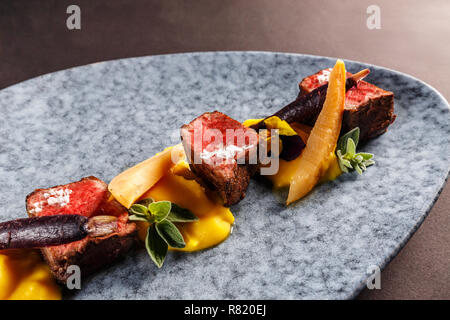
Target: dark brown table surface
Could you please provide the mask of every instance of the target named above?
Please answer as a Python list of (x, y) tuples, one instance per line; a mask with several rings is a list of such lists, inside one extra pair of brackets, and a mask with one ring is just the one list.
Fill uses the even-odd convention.
[[(379, 0), (347, 1), (254, 0), (230, 1), (156, 1), (104, 0), (50, 1), (2, 0), (0, 4), (0, 88), (43, 74), (71, 67), (110, 59), (177, 52), (231, 50), (255, 50), (302, 53), (338, 57), (371, 63), (405, 72), (423, 80), (433, 86), (449, 100), (450, 91), (450, 2), (445, 0), (435, 1), (406, 0), (396, 1)], [(448, 183), (426, 220), (404, 248), (383, 271), (381, 277), (382, 290), (365, 290), (360, 294), (359, 299), (450, 299), (450, 187)], [(81, 7), (81, 30), (68, 30), (66, 26), (66, 9), (72, 3)], [(366, 25), (366, 8), (375, 3), (381, 8), (381, 29), (369, 30)]]

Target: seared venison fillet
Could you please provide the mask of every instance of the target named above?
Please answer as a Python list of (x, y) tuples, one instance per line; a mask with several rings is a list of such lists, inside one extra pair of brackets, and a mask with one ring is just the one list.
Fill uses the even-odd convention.
[(218, 111), (204, 113), (188, 124), (181, 127), (181, 138), (191, 169), (196, 175), (201, 184), (218, 193), (226, 206), (230, 206), (238, 202), (245, 197), (245, 193), (249, 183), (251, 175), (256, 172), (256, 156), (258, 141), (258, 135), (255, 130), (245, 127), (239, 122)]
[[(83, 239), (67, 244), (42, 248), (41, 251), (56, 279), (61, 282), (65, 282), (70, 274), (67, 274), (67, 268), (71, 265), (79, 265), (83, 277), (89, 275), (103, 266), (110, 263), (127, 252), (134, 243), (137, 231), (135, 223), (128, 223), (128, 211), (115, 200), (111, 199), (106, 183), (95, 177), (91, 176), (75, 182), (46, 189), (38, 189), (26, 197), (26, 204), (28, 216), (46, 216), (60, 214), (79, 214), (90, 218), (96, 216), (107, 216), (108, 226), (108, 234), (90, 235)], [(94, 219), (103, 219), (99, 217)]]
[[(360, 140), (362, 141), (376, 137), (387, 131), (388, 126), (393, 123), (396, 117), (394, 113), (394, 92), (386, 91), (361, 79), (356, 86), (347, 91), (346, 95), (345, 108), (342, 126), (342, 132), (345, 133), (358, 126), (360, 129)], [(300, 95), (308, 93), (327, 82), (332, 68), (322, 70), (315, 74), (307, 77), (302, 80), (299, 85), (300, 89)], [(347, 72), (347, 78), (353, 74)]]

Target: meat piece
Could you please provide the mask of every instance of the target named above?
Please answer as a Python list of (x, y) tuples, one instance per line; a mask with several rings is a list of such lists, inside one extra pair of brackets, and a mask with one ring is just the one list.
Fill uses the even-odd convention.
[(27, 196), (26, 204), (28, 216), (48, 216), (60, 214), (78, 214), (89, 218), (106, 215), (114, 217), (108, 225), (109, 230), (108, 234), (89, 235), (84, 239), (67, 244), (42, 248), (41, 251), (56, 279), (64, 283), (70, 274), (66, 273), (69, 265), (79, 265), (83, 277), (110, 263), (127, 252), (134, 243), (137, 231), (135, 223), (128, 223), (128, 214), (126, 209), (110, 196), (106, 183), (99, 179), (91, 176), (72, 183), (45, 189), (39, 189)]
[(223, 200), (225, 206), (230, 206), (238, 202), (245, 197), (245, 193), (249, 183), (251, 175), (256, 172), (258, 136), (255, 130), (245, 127), (239, 122), (218, 111), (205, 113), (181, 128), (181, 139), (192, 170), (196, 175), (200, 183), (218, 193)]
[(41, 251), (52, 272), (57, 280), (63, 283), (66, 282), (68, 276), (67, 269), (70, 265), (75, 265), (79, 266), (83, 277), (88, 275), (111, 263), (118, 258), (126, 254), (134, 244), (137, 230), (135, 223), (127, 223), (129, 214), (125, 213), (118, 217), (114, 232), (104, 236), (95, 237), (89, 236), (79, 241), (73, 242), (69, 244), (42, 248)]
[[(394, 95), (391, 91), (386, 91), (378, 87), (363, 80), (360, 80), (355, 87), (349, 89), (346, 94), (346, 99), (342, 127), (342, 132), (345, 133), (356, 127), (360, 127), (360, 141), (377, 137), (386, 131), (388, 126), (395, 120), (394, 107)], [(307, 77), (302, 80), (299, 85), (300, 89), (300, 95), (306, 94), (327, 82), (331, 68), (322, 70), (315, 74)], [(348, 77), (353, 74), (347, 72)]]
[[(321, 86), (327, 83), (328, 83), (329, 76), (331, 72), (332, 68), (328, 68), (326, 69), (320, 70), (320, 71), (303, 79), (302, 80), (299, 84), (300, 92), (301, 95), (308, 93)], [(348, 79), (352, 74), (347, 71), (346, 75)]]
[(106, 183), (95, 177), (91, 176), (82, 179), (79, 181), (46, 189), (38, 189), (27, 196), (26, 203), (27, 212), (31, 215), (36, 215), (43, 216), (59, 214), (77, 214), (89, 217), (96, 215), (110, 215), (117, 216), (123, 213), (125, 209), (116, 201), (108, 201), (111, 195), (108, 190)]
[[(328, 82), (318, 84), (320, 85), (309, 92), (304, 93), (300, 92), (295, 100), (273, 114), (265, 118), (265, 120), (269, 119), (273, 117), (277, 117), (280, 119), (289, 123), (299, 123), (308, 124), (309, 126), (313, 126), (323, 107), (326, 97), (328, 89)], [(358, 81), (369, 73), (369, 69), (364, 69), (359, 72), (353, 78), (353, 76), (346, 79), (346, 92), (355, 86), (356, 86)], [(258, 130), (265, 128), (265, 121), (261, 121), (252, 125), (251, 128)], [(302, 148), (299, 148), (297, 156), (301, 153)]]

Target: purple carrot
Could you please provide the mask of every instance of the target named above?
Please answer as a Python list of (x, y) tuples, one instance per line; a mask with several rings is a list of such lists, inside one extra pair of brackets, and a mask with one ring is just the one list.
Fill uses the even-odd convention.
[(36, 248), (64, 244), (80, 240), (89, 235), (93, 237), (102, 236), (113, 232), (117, 227), (117, 218), (113, 216), (96, 216), (89, 219), (83, 216), (74, 214), (57, 215), (36, 217), (20, 219), (0, 223), (0, 250), (6, 249), (25, 248)]

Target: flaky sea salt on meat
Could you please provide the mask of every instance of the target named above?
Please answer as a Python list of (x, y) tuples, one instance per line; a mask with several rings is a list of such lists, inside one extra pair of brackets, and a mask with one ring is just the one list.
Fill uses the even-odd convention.
[(317, 80), (319, 84), (324, 84), (322, 83), (328, 82), (329, 78), (330, 72), (329, 70), (323, 70), (323, 73), (318, 75), (317, 78)]
[(73, 191), (69, 189), (50, 189), (49, 191), (44, 193), (43, 196), (45, 200), (40, 201), (32, 204), (33, 208), (30, 212), (33, 213), (38, 213), (42, 211), (43, 207), (43, 206), (50, 205), (55, 206), (53, 205), (58, 205), (62, 207), (66, 206), (70, 201), (70, 195)]
[(220, 158), (223, 159), (233, 159), (240, 153), (252, 147), (247, 145), (242, 147), (240, 147), (233, 145), (228, 145), (225, 147), (222, 145), (218, 147), (211, 151), (204, 151), (199, 155), (203, 159), (210, 159), (214, 157)]
[(49, 195), (48, 193), (44, 193), (44, 197), (48, 199), (47, 200), (48, 205), (54, 205), (58, 204), (62, 207), (67, 205), (70, 201), (70, 195), (73, 191), (69, 189), (59, 189), (55, 190), (51, 189), (50, 191), (49, 189)]

